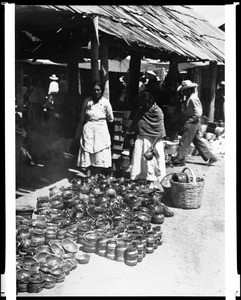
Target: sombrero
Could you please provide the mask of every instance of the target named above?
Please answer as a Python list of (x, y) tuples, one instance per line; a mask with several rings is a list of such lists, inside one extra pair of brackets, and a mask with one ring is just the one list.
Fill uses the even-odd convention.
[(58, 77), (54, 74), (48, 78), (52, 79), (50, 80), (58, 80)]
[(178, 87), (177, 91), (181, 91), (191, 88), (197, 87), (198, 85), (198, 84), (193, 82), (189, 80), (185, 80), (181, 82), (183, 83)]

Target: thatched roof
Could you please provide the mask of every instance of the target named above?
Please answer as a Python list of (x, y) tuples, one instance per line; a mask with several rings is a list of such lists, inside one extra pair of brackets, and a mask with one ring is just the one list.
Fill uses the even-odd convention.
[[(94, 16), (98, 16), (98, 27), (100, 35), (106, 35), (116, 43), (120, 41), (130, 48), (133, 47), (152, 51), (158, 54), (159, 58), (164, 57), (166, 58), (174, 53), (183, 60), (210, 60), (224, 62), (224, 32), (218, 28), (215, 27), (189, 7), (184, 6), (132, 5), (90, 5), (92, 6), (81, 5), (16, 5), (16, 32), (21, 34), (24, 30), (26, 35), (30, 33), (42, 41), (34, 41), (41, 49), (43, 42), (49, 44), (59, 36), (62, 43), (66, 37), (62, 36), (66, 30), (73, 29), (82, 31), (80, 42), (87, 44), (89, 40), (87, 39), (88, 29)], [(60, 44), (56, 43), (50, 47), (56, 46), (56, 51), (61, 48)], [(31, 37), (32, 41), (35, 39)]]

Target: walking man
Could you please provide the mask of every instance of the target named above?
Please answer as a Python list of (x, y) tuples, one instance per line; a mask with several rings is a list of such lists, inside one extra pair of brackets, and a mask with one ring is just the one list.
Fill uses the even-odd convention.
[(186, 164), (185, 159), (188, 153), (190, 144), (193, 143), (196, 148), (204, 161), (206, 161), (209, 166), (216, 162), (218, 160), (209, 149), (206, 144), (203, 140), (199, 135), (200, 125), (200, 119), (202, 115), (203, 111), (201, 102), (197, 95), (196, 89), (198, 84), (194, 83), (189, 80), (185, 80), (178, 88), (178, 92), (182, 92), (184, 97), (185, 104), (185, 108), (187, 119), (185, 126), (184, 132), (180, 140), (180, 145), (178, 149), (178, 153), (177, 156), (172, 158), (172, 163), (175, 167), (179, 165), (182, 166)]

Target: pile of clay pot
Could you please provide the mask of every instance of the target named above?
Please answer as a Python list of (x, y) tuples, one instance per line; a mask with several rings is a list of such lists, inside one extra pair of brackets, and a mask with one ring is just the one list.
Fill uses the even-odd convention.
[(91, 258), (90, 252), (109, 259), (124, 263), (129, 266), (135, 266), (142, 261), (146, 254), (153, 253), (162, 242), (162, 236), (161, 225), (167, 217), (173, 216), (172, 212), (168, 211), (161, 201), (163, 195), (161, 191), (156, 189), (150, 189), (145, 181), (133, 181), (124, 177), (116, 178), (112, 175), (107, 176), (99, 175), (81, 179), (75, 179), (69, 182), (69, 186), (54, 187), (49, 190), (49, 194), (38, 197), (35, 210), (31, 212), (22, 214), (18, 213), (16, 219), (16, 244), (17, 266), (17, 292), (37, 293), (44, 289), (51, 289), (58, 283), (64, 281), (66, 276), (80, 264), (87, 264)]

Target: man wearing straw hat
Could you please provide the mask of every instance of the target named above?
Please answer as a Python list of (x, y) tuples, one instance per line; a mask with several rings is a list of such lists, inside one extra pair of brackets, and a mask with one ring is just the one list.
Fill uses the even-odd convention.
[(202, 105), (197, 95), (196, 88), (199, 85), (189, 80), (184, 80), (178, 88), (178, 92), (182, 92), (184, 98), (185, 104), (185, 108), (187, 119), (184, 132), (180, 140), (180, 145), (178, 149), (178, 153), (177, 156), (172, 158), (172, 164), (175, 166), (182, 166), (186, 164), (185, 159), (188, 153), (190, 144), (193, 143), (196, 148), (204, 161), (206, 161), (209, 166), (216, 162), (217, 159), (209, 149), (206, 144), (203, 140), (199, 135), (200, 123), (200, 119), (203, 112)]

